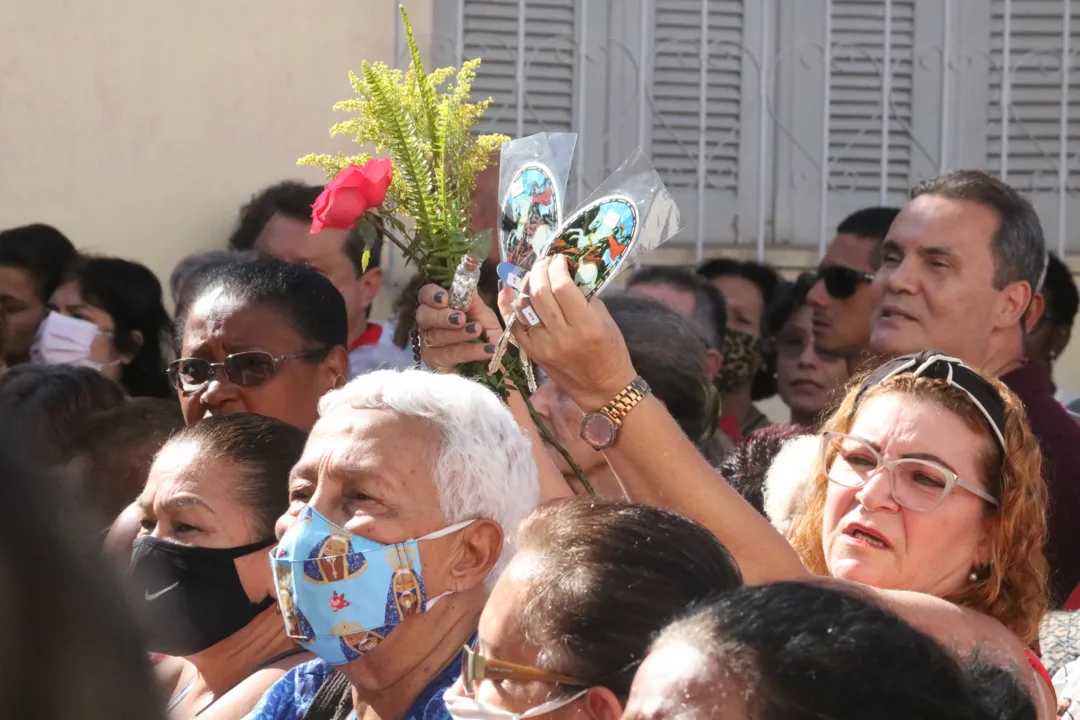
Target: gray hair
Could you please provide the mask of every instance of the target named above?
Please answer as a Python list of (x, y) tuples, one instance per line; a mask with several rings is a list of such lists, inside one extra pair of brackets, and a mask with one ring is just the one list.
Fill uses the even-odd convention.
[(691, 320), (655, 300), (623, 295), (606, 300), (607, 310), (621, 333), (634, 368), (651, 387), (653, 395), (662, 402), (688, 438), (697, 445), (715, 430), (713, 392), (705, 376), (705, 342)]
[(443, 514), (449, 524), (480, 518), (493, 520), (502, 526), (505, 548), (484, 582), (493, 585), (514, 554), (518, 525), (539, 504), (539, 481), (530, 441), (496, 395), (479, 384), (454, 375), (442, 375), (416, 369), (403, 370), (382, 370), (360, 376), (339, 389), (327, 393), (320, 401), (319, 412), (322, 417), (342, 409), (388, 410), (410, 417), (422, 418), (437, 427), (443, 436), (437, 455), (433, 477)]
[(924, 181), (915, 186), (911, 192), (912, 199), (927, 194), (950, 199), (968, 200), (993, 210), (999, 215), (999, 225), (991, 243), (994, 266), (993, 286), (1000, 290), (1010, 283), (1022, 281), (1029, 283), (1033, 293), (1039, 291), (1046, 262), (1046, 250), (1044, 233), (1037, 213), (1029, 201), (1015, 189), (985, 172), (968, 170), (955, 172)]

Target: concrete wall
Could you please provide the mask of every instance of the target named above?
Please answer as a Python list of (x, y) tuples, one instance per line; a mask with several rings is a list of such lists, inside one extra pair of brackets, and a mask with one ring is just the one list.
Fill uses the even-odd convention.
[[(39, 221), (57, 225), (82, 249), (130, 258), (145, 263), (165, 279), (176, 261), (195, 250), (223, 246), (239, 207), (257, 188), (288, 178), (322, 181), (322, 170), (296, 167), (295, 160), (308, 152), (347, 149), (347, 140), (330, 141), (327, 128), (345, 115), (332, 113), (332, 103), (351, 96), (347, 73), (365, 59), (393, 62), (397, 3), (393, 0), (93, 0), (0, 1), (0, 228)], [(430, 36), (430, 0), (409, 0), (409, 10), (418, 35)]]

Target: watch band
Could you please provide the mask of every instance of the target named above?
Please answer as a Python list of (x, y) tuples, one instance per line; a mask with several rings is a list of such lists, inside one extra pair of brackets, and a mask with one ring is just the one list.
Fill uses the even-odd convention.
[(647, 382), (639, 375), (610, 402), (598, 411), (610, 419), (618, 429), (625, 417), (645, 396), (651, 393), (651, 389)]

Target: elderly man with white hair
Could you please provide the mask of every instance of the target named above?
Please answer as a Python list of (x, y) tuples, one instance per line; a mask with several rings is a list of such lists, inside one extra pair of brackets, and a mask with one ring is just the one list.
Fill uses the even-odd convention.
[(517, 525), (539, 502), (539, 486), (529, 441), (496, 396), (478, 384), (456, 376), (409, 370), (372, 372), (325, 396), (303, 455), (289, 478), (290, 508), (277, 524), (279, 544), (271, 553), (281, 612), (289, 635), (320, 657), (292, 670), (268, 691), (248, 717), (260, 720), (309, 717), (342, 718), (449, 718), (441, 696), (460, 673), (461, 648), (472, 641), (489, 589), (512, 554)]

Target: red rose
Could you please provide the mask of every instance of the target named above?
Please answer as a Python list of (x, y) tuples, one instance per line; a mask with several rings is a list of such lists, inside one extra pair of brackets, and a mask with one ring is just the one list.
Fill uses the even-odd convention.
[(341, 170), (325, 188), (313, 205), (311, 233), (319, 233), (323, 228), (350, 229), (368, 209), (382, 204), (392, 177), (392, 164), (390, 158), (373, 158), (362, 167), (352, 164)]

